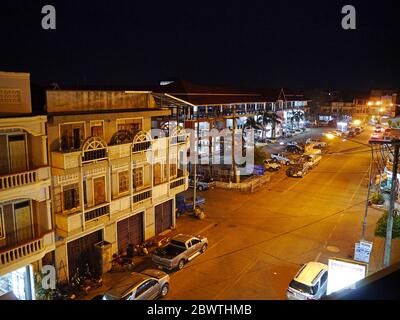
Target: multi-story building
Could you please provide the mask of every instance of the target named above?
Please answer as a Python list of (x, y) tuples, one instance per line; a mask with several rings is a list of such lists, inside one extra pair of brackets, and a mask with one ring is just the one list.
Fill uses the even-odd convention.
[(150, 92), (100, 91), (77, 91), (50, 90), (46, 91), (46, 104), (48, 116), (48, 142), (53, 180), (53, 207), (57, 236), (56, 256), (58, 279), (62, 281), (68, 279), (75, 273), (77, 268), (83, 268), (87, 264), (94, 270), (98, 269), (99, 263), (95, 245), (105, 240), (110, 246), (109, 255), (119, 252), (125, 252), (129, 244), (136, 245), (157, 236), (166, 230), (175, 226), (175, 195), (187, 189), (188, 181), (186, 161), (189, 142), (188, 135), (180, 129), (152, 131), (153, 118), (170, 116), (170, 110), (158, 108)]
[(0, 296), (13, 293), (18, 299), (35, 299), (34, 275), (41, 272), (42, 265), (53, 264), (54, 260), (55, 240), (52, 222), (50, 192), (51, 181), (50, 168), (48, 162), (46, 124), (48, 118), (44, 115), (33, 115), (32, 110), (29, 74), (0, 72), (0, 238)]
[(369, 110), (369, 114), (378, 117), (384, 116), (387, 117), (396, 117), (397, 97), (397, 92), (392, 90), (371, 90), (370, 96), (367, 105)]
[[(169, 107), (172, 111), (171, 117), (159, 119), (160, 124), (171, 122), (192, 130), (193, 137), (191, 149), (203, 159), (223, 156), (226, 146), (233, 145), (237, 139), (231, 139), (231, 135), (228, 131), (227, 136), (210, 136), (210, 131), (227, 129), (235, 131), (235, 136), (241, 137), (248, 118), (258, 119), (262, 115), (269, 114), (271, 120), (265, 129), (269, 132), (268, 136), (276, 137), (282, 135), (284, 129), (289, 124), (294, 113), (305, 113), (308, 101), (302, 94), (290, 92), (281, 88), (265, 90), (258, 90), (238, 89), (223, 87), (196, 85), (187, 81), (167, 81), (152, 93), (160, 107)], [(240, 181), (239, 177), (230, 165), (224, 166), (219, 164), (209, 166), (207, 173), (214, 172), (214, 178), (223, 179), (233, 177), (234, 181)], [(220, 175), (221, 170), (212, 169), (224, 168), (225, 175)]]

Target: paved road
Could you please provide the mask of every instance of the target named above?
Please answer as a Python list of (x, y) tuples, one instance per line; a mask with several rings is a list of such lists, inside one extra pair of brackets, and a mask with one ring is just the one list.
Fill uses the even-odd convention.
[[(204, 224), (209, 225), (203, 233), (209, 238), (210, 246), (207, 252), (186, 265), (183, 270), (171, 274), (171, 291), (167, 299), (284, 299), (287, 286), (299, 268), (301, 264), (312, 260), (327, 263), (329, 256), (348, 258), (353, 254), (354, 243), (359, 240), (361, 232), (361, 223), (365, 207), (367, 174), (370, 161), (370, 154), (367, 148), (354, 143), (337, 138), (330, 143), (328, 154), (324, 156), (319, 166), (302, 179), (289, 178), (284, 175), (284, 170), (275, 174), (267, 188), (253, 194), (241, 194), (233, 191), (219, 190), (207, 191), (202, 193), (207, 199), (207, 219), (201, 222), (204, 231)], [(372, 239), (374, 226), (381, 213), (370, 208), (368, 218), (367, 239)], [(370, 133), (368, 131), (354, 139), (366, 142)], [(307, 138), (308, 134), (295, 139)]]

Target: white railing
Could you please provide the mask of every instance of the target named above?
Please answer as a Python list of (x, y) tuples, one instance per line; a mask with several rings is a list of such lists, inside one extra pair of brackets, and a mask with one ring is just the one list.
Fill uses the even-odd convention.
[(10, 189), (27, 185), (35, 183), (39, 181), (44, 178), (49, 178), (49, 172), (41, 172), (44, 170), (48, 169), (48, 166), (43, 168), (35, 169), (36, 170), (27, 171), (19, 173), (14, 173), (0, 176), (0, 191)]
[[(34, 239), (29, 242), (16, 246), (12, 248), (6, 249), (3, 252), (0, 248), (0, 269), (8, 265), (16, 262), (21, 259), (34, 255), (43, 251), (48, 244), (46, 240), (47, 235), (42, 236), (42, 237)], [(49, 234), (49, 235), (54, 232), (52, 230)], [(52, 236), (53, 242), (54, 240)]]

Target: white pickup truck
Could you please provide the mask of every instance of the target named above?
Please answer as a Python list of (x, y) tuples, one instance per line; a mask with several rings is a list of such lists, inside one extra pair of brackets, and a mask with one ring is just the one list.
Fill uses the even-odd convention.
[(278, 162), (284, 164), (288, 166), (288, 165), (293, 164), (293, 161), (288, 158), (282, 154), (280, 153), (276, 153), (278, 154), (271, 154), (271, 158), (274, 162)]

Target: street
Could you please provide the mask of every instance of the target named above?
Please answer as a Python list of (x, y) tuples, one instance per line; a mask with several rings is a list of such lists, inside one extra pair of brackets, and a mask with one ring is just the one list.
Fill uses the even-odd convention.
[[(171, 274), (171, 292), (166, 299), (285, 299), (287, 286), (302, 264), (311, 261), (328, 262), (329, 257), (352, 258), (354, 250), (354, 243), (360, 240), (362, 219), (364, 215), (368, 176), (368, 172), (371, 156), (367, 148), (352, 142), (337, 138), (329, 143), (329, 147), (320, 164), (303, 178), (288, 178), (285, 174), (285, 168), (274, 174), (268, 187), (253, 194), (243, 194), (236, 192), (218, 189), (199, 193), (207, 199), (206, 209), (207, 217), (202, 223), (207, 225), (200, 234), (208, 237), (210, 245), (207, 252), (186, 265), (183, 270)], [(382, 212), (369, 207), (366, 240), (374, 240), (375, 247), (372, 253), (370, 272), (380, 268), (382, 254), (382, 239), (375, 239), (373, 235), (375, 224)], [(355, 139), (366, 142), (371, 133), (369, 129)], [(393, 241), (393, 252), (398, 251), (399, 242)], [(180, 229), (184, 220), (178, 220), (177, 233)], [(309, 134), (303, 134), (303, 139), (307, 138)]]

